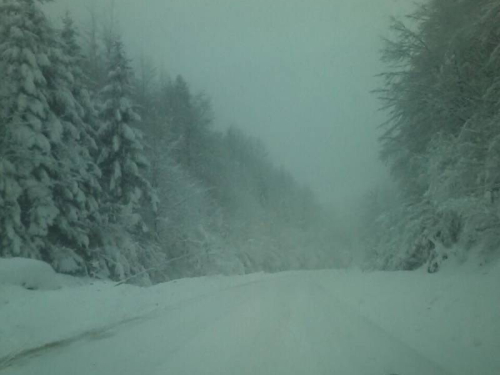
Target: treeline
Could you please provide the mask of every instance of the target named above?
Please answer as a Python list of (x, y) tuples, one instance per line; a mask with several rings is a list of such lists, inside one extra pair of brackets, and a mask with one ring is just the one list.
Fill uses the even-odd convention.
[(387, 269), (415, 269), (427, 263), (430, 273), (438, 270), (440, 262), (450, 256), (465, 258), (474, 250), (484, 262), (498, 256), (500, 243), (500, 0), (431, 0), (422, 5), (403, 22), (395, 19), (392, 25), (392, 38), (386, 42), (383, 58), (389, 68), (382, 76), (385, 84), (378, 92), (389, 115), (381, 141), (383, 158), (390, 167), (397, 187), (393, 192), (383, 191), (374, 192), (367, 199), (369, 209), (365, 210), (366, 236), (372, 264)]
[(318, 204), (310, 190), (297, 184), (288, 172), (272, 164), (263, 145), (235, 128), (223, 132), (213, 129), (214, 117), (208, 96), (194, 93), (181, 75), (172, 80), (142, 59), (134, 70), (119, 34), (114, 30), (103, 31), (95, 22), (82, 38), (69, 15), (64, 18), (61, 28), (54, 26), (44, 13), (42, 0), (0, 0), (0, 256), (37, 258), (48, 262), (59, 272), (143, 283), (214, 273), (238, 273), (333, 266), (339, 262), (334, 255), (335, 232), (329, 216)]

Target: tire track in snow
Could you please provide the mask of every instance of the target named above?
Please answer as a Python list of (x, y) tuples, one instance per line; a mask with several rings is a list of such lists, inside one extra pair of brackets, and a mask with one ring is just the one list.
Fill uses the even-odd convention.
[(87, 341), (95, 341), (111, 337), (115, 335), (117, 330), (128, 325), (134, 324), (138, 324), (142, 321), (154, 319), (166, 312), (178, 310), (207, 299), (232, 291), (236, 289), (250, 287), (256, 284), (267, 283), (272, 280), (291, 277), (293, 275), (282, 275), (278, 277), (267, 277), (263, 279), (255, 280), (223, 288), (210, 293), (183, 300), (175, 304), (155, 308), (149, 311), (141, 313), (140, 315), (131, 317), (115, 322), (63, 338), (55, 340), (33, 347), (27, 348), (17, 352), (8, 354), (0, 358), (0, 373), (14, 366), (21, 365), (31, 359), (49, 354), (53, 352), (63, 350), (77, 343)]
[(41, 356), (49, 352), (62, 349), (69, 346), (74, 343), (87, 340), (90, 341), (103, 339), (113, 335), (113, 330), (131, 323), (146, 319), (145, 315), (144, 316), (133, 317), (101, 327), (83, 332), (79, 334), (70, 337), (57, 340), (38, 346), (26, 349), (16, 353), (0, 358), (0, 372), (1, 372), (17, 364), (34, 357)]

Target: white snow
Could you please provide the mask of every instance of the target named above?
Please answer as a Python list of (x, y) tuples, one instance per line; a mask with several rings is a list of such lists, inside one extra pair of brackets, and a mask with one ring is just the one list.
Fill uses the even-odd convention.
[[(33, 264), (34, 269), (63, 286), (57, 290), (27, 290), (21, 287), (23, 283), (11, 276), (2, 278), (0, 287), (0, 374), (108, 374), (152, 374), (340, 374), (344, 375), (377, 374), (420, 375), (424, 374), (495, 375), (500, 374), (500, 267), (480, 268), (449, 268), (431, 276), (422, 272), (364, 273), (357, 270), (292, 272), (270, 275), (261, 274), (233, 277), (210, 277), (180, 280), (147, 288), (60, 277)], [(9, 269), (4, 260), (0, 260), (0, 272)]]
[(18, 258), (0, 258), (0, 288), (6, 288), (9, 286), (17, 286), (29, 289), (34, 289), (38, 290), (43, 289), (57, 289), (62, 287), (63, 283), (63, 276), (56, 274), (54, 270), (46, 263), (32, 259)]

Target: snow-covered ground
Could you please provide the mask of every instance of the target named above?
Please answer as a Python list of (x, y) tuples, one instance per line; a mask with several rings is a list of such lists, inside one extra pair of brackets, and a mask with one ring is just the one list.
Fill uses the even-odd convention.
[(422, 272), (364, 273), (357, 270), (293, 272), (271, 275), (259, 274), (235, 277), (216, 277), (180, 280), (147, 288), (77, 279), (57, 275), (38, 262), (0, 259), (0, 374), (56, 375), (61, 374), (146, 374), (150, 375), (171, 374), (285, 374), (402, 375), (463, 374), (500, 375), (500, 267), (450, 267), (437, 274), (429, 275)]

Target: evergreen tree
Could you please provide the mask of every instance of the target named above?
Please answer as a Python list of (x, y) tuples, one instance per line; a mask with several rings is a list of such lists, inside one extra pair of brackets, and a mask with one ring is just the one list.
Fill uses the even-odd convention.
[(144, 154), (141, 132), (134, 126), (141, 120), (134, 108), (132, 100), (132, 72), (121, 41), (116, 40), (111, 51), (107, 84), (102, 91), (101, 96), (103, 103), (101, 118), (102, 125), (99, 131), (99, 136), (102, 148), (99, 158), (99, 162), (103, 175), (103, 183), (105, 187), (108, 200), (115, 206), (115, 210), (110, 217), (111, 221), (117, 219), (124, 208), (129, 207), (136, 213), (143, 199), (154, 201), (154, 195), (150, 185), (144, 175), (144, 171), (148, 168), (149, 164)]
[(170, 142), (172, 145), (172, 154), (177, 162), (196, 176), (200, 174), (203, 161), (202, 153), (208, 128), (212, 121), (211, 110), (211, 106), (207, 97), (202, 94), (193, 96), (188, 84), (183, 77), (179, 75), (172, 83), (165, 88), (165, 102), (163, 106), (168, 124)]
[[(55, 103), (59, 109), (67, 129), (71, 131), (64, 139), (66, 152), (65, 157), (70, 163), (65, 173), (69, 173), (77, 184), (79, 190), (65, 195), (67, 204), (72, 204), (79, 212), (78, 216), (68, 215), (69, 220), (64, 221), (61, 225), (66, 233), (55, 234), (56, 239), (63, 235), (77, 238), (78, 233), (85, 236), (83, 257), (87, 266), (91, 272), (96, 258), (94, 247), (96, 246), (95, 232), (101, 223), (99, 212), (99, 203), (101, 199), (102, 190), (100, 186), (101, 173), (96, 163), (96, 159), (98, 150), (96, 129), (98, 125), (97, 113), (92, 99), (87, 89), (87, 80), (82, 71), (83, 59), (78, 41), (78, 34), (70, 17), (67, 13), (63, 20), (63, 28), (60, 33), (61, 39), (61, 50), (64, 57), (61, 62), (65, 69), (65, 83), (69, 92), (66, 93), (66, 97), (59, 95), (55, 97)], [(72, 96), (74, 100), (70, 106), (66, 100)], [(76, 248), (83, 245), (70, 243), (67, 245)]]
[(7, 235), (3, 237), (2, 252), (6, 255), (26, 256), (43, 259), (49, 262), (58, 270), (68, 272), (86, 272), (89, 241), (88, 230), (89, 214), (97, 208), (91, 191), (84, 186), (97, 188), (98, 171), (86, 151), (87, 144), (80, 144), (87, 134), (82, 107), (74, 95), (75, 84), (71, 59), (65, 54), (66, 50), (58, 35), (45, 17), (37, 0), (5, 0), (0, 4), (3, 21), (0, 31), (1, 72), (3, 85), (0, 102), (2, 120), (3, 166), (5, 170), (3, 188), (7, 210), (2, 210), (2, 229)]
[(50, 64), (49, 58), (52, 39), (52, 31), (39, 7), (38, 1), (6, 1), (0, 2), (0, 13), (2, 20), (0, 27), (0, 57), (2, 86), (0, 95), (2, 156), (1, 160), (3, 172), (0, 176), (3, 196), (2, 201), (6, 208), (1, 210), (1, 220), (2, 256), (23, 256), (42, 258), (42, 253), (47, 247), (46, 239), (48, 228), (58, 214), (51, 192), (51, 172), (57, 168), (57, 163), (52, 152), (52, 144), (61, 141), (62, 126), (49, 108), (48, 98), (50, 90), (44, 73)]
[[(102, 172), (101, 185), (104, 191), (104, 197), (101, 203), (101, 213), (107, 225), (101, 233), (102, 244), (105, 249), (103, 256), (111, 273), (112, 277), (123, 278), (126, 274), (135, 272), (141, 269), (140, 257), (145, 255), (132, 245), (128, 246), (122, 242), (124, 234), (133, 233), (132, 242), (145, 237), (148, 229), (141, 215), (141, 205), (145, 203), (152, 204), (155, 210), (157, 203), (157, 199), (145, 174), (149, 164), (144, 152), (141, 133), (134, 127), (141, 119), (136, 112), (132, 100), (132, 71), (121, 41), (117, 38), (111, 47), (107, 82), (101, 93), (102, 107), (100, 115), (101, 126), (99, 130), (99, 142), (101, 150), (98, 160), (98, 164)], [(125, 269), (122, 262), (126, 263)]]

